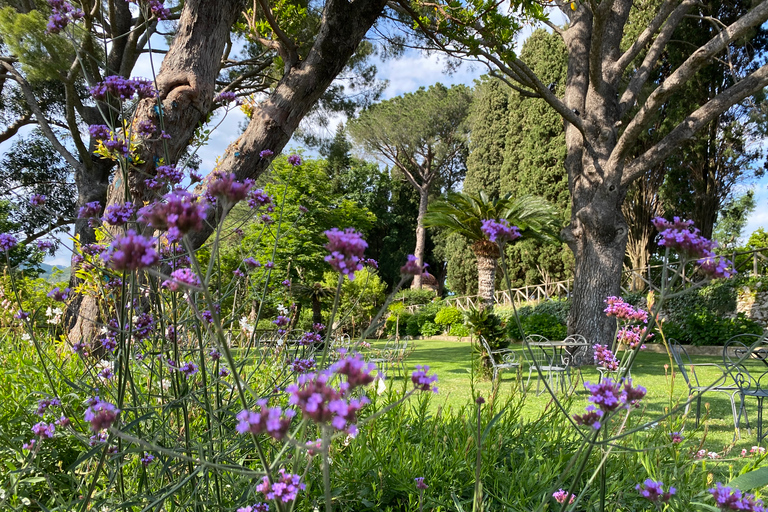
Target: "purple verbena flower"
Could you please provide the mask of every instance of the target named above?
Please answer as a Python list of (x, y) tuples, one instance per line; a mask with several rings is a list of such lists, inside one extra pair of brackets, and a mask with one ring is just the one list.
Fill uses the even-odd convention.
[(95, 217), (98, 217), (101, 210), (101, 203), (97, 201), (93, 201), (85, 204), (85, 205), (79, 208), (78, 214), (78, 218), (83, 219)]
[(435, 393), (439, 392), (437, 386), (433, 384), (438, 380), (438, 376), (436, 374), (428, 375), (429, 367), (428, 365), (416, 365), (414, 371), (411, 376), (412, 383), (414, 384), (415, 389), (422, 391), (432, 391)]
[(109, 264), (112, 269), (119, 270), (136, 270), (154, 265), (159, 262), (159, 256), (154, 247), (156, 242), (152, 239), (148, 239), (132, 230), (128, 230), (125, 237), (119, 237), (112, 242), (108, 251), (102, 254), (102, 259)]
[(609, 296), (604, 302), (608, 305), (604, 311), (608, 317), (615, 317), (620, 320), (631, 322), (641, 321), (646, 324), (648, 320), (648, 313), (640, 308), (636, 309), (624, 301), (621, 297)]
[(136, 134), (141, 137), (148, 138), (152, 137), (157, 129), (155, 124), (149, 119), (145, 119), (140, 121), (136, 127)]
[(243, 263), (247, 266), (251, 268), (257, 268), (261, 266), (260, 262), (251, 257), (248, 257), (243, 260)]
[(171, 273), (171, 279), (163, 282), (161, 286), (172, 291), (178, 291), (180, 286), (189, 287), (193, 288), (202, 286), (199, 279), (192, 269), (188, 268), (184, 268), (182, 269), (177, 269)]
[(419, 265), (417, 258), (413, 255), (408, 255), (406, 264), (400, 268), (400, 273), (403, 275), (411, 275), (415, 276), (419, 275), (426, 274), (426, 270), (427, 264)]
[(256, 490), (263, 493), (266, 499), (271, 500), (279, 501), (287, 503), (296, 499), (299, 491), (306, 488), (305, 484), (301, 482), (301, 478), (299, 475), (286, 473), (285, 469), (281, 468), (279, 471), (280, 475), (279, 480), (271, 484), (266, 476), (263, 478), (262, 483), (256, 486)]
[(82, 10), (74, 7), (69, 3), (64, 0), (48, 0), (48, 5), (51, 7), (53, 12), (49, 18), (46, 28), (46, 33), (58, 33), (66, 27), (71, 22), (75, 22), (83, 18), (84, 14)]
[(300, 359), (296, 358), (291, 364), (291, 368), (293, 372), (298, 373), (306, 373), (314, 369), (316, 365), (315, 360), (311, 358), (305, 359)]
[(111, 138), (111, 131), (108, 125), (101, 125), (95, 124), (89, 126), (89, 133), (92, 138), (99, 140), (105, 140)]
[(513, 241), (521, 237), (521, 234), (517, 226), (510, 226), (506, 219), (500, 219), (496, 220), (492, 219), (483, 219), (481, 229), (491, 242), (496, 242), (501, 244)]
[[(362, 386), (366, 386), (374, 381), (375, 377), (372, 373), (376, 371), (376, 366), (372, 363), (366, 363), (358, 353), (354, 355), (346, 357), (333, 364), (330, 369), (335, 373), (339, 375), (343, 375), (347, 377), (347, 383), (351, 389)], [(436, 375), (433, 380), (436, 380)]]
[(37, 240), (36, 243), (37, 249), (41, 251), (48, 251), (54, 248), (55, 246), (55, 242), (51, 240)]
[(12, 235), (8, 233), (0, 233), (0, 250), (9, 251), (15, 247), (18, 243), (17, 239)]
[(562, 504), (568, 501), (569, 504), (572, 504), (575, 500), (575, 496), (572, 494), (565, 491), (561, 488), (552, 495), (555, 500), (559, 503)]
[(188, 378), (194, 376), (199, 370), (198, 366), (194, 363), (190, 362), (184, 362), (177, 370), (181, 372)]
[(667, 502), (670, 500), (671, 496), (675, 494), (676, 490), (674, 487), (670, 487), (668, 491), (664, 493), (662, 481), (655, 481), (649, 478), (642, 484), (637, 484), (636, 489), (639, 491), (640, 495), (652, 502)]
[(602, 410), (596, 409), (594, 406), (590, 405), (586, 407), (586, 413), (582, 415), (574, 415), (573, 418), (578, 425), (585, 425), (592, 426), (596, 430), (601, 427), (601, 420), (604, 414)]
[(155, 458), (154, 455), (150, 454), (144, 454), (140, 459), (140, 461), (144, 467), (146, 467), (153, 462)]
[(114, 424), (118, 416), (121, 411), (112, 404), (102, 400), (97, 396), (85, 412), (84, 419), (91, 424), (91, 430), (97, 432), (108, 428)]
[(415, 480), (415, 484), (417, 489), (420, 490), (425, 490), (429, 487), (428, 486), (424, 481), (424, 477), (417, 477), (413, 480)]
[(169, 240), (177, 241), (184, 234), (192, 230), (200, 230), (206, 217), (206, 206), (198, 197), (181, 190), (176, 190), (164, 196), (165, 202), (152, 204), (139, 210), (140, 220), (157, 229), (168, 230)]
[(214, 172), (212, 176), (207, 188), (207, 193), (209, 196), (222, 198), (234, 203), (238, 202), (246, 198), (253, 185), (253, 181), (248, 179), (243, 182), (238, 181), (233, 173)]
[(296, 154), (292, 154), (287, 159), (290, 164), (295, 167), (301, 165), (302, 161), (300, 155)]
[(614, 354), (605, 346), (598, 344), (593, 345), (594, 353), (594, 360), (595, 364), (604, 368), (610, 371), (616, 371), (619, 367), (619, 363)]
[(275, 153), (271, 150), (269, 149), (263, 149), (259, 154), (260, 158), (265, 159), (273, 156), (274, 154)]
[(54, 287), (47, 295), (48, 297), (53, 299), (58, 302), (62, 302), (66, 301), (70, 292), (70, 288), (68, 287), (61, 291), (59, 287)]
[(55, 426), (53, 423), (49, 424), (44, 422), (39, 422), (32, 427), (32, 432), (41, 439), (49, 439), (53, 437), (55, 430)]
[(247, 201), (251, 209), (255, 209), (264, 206), (269, 205), (273, 203), (273, 198), (261, 189), (254, 189), (249, 192)]
[(718, 482), (715, 487), (708, 490), (714, 498), (716, 504), (722, 511), (731, 510), (741, 510), (753, 512), (764, 512), (763, 501), (756, 499), (754, 495), (743, 493), (740, 490), (725, 486)]
[(132, 202), (127, 202), (124, 204), (116, 204), (107, 206), (104, 213), (103, 220), (110, 225), (120, 226), (130, 221), (135, 212), (135, 208)]
[(233, 102), (239, 103), (239, 100), (236, 94), (232, 91), (226, 91), (218, 94), (214, 99), (214, 103), (225, 104)]
[(241, 434), (250, 433), (256, 435), (265, 432), (272, 437), (278, 440), (283, 439), (287, 434), (290, 426), (291, 420), (295, 415), (295, 411), (288, 409), (284, 410), (279, 407), (267, 408), (267, 400), (258, 400), (257, 407), (254, 411), (243, 410), (238, 414), (236, 418), (239, 422), (236, 427), (237, 432)]
[[(624, 326), (617, 334), (617, 340), (622, 344), (627, 346), (631, 349), (634, 349), (640, 345), (640, 341), (647, 331), (647, 327), (631, 326)], [(649, 333), (645, 339), (649, 339), (653, 337), (653, 333)], [(641, 345), (639, 349), (644, 349), (646, 345)]]
[(33, 194), (30, 198), (30, 204), (33, 206), (40, 206), (44, 205), (47, 199), (46, 195), (40, 194)]
[(362, 261), (364, 252), (368, 245), (362, 237), (360, 233), (350, 227), (342, 231), (334, 228), (323, 233), (329, 240), (325, 247), (331, 253), (325, 259), (331, 266), (335, 270), (343, 274), (348, 276), (350, 280), (354, 280), (354, 272), (363, 269)]

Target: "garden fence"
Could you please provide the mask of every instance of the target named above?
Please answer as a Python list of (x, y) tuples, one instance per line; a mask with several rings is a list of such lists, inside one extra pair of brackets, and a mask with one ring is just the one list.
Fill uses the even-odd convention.
[[(565, 280), (544, 282), (540, 284), (528, 285), (510, 290), (500, 290), (495, 293), (496, 303), (500, 305), (510, 305), (514, 299), (516, 305), (527, 302), (537, 302), (554, 298), (569, 298), (573, 290), (573, 278)], [(659, 264), (637, 269), (627, 269), (622, 273), (622, 294), (644, 292), (650, 289), (660, 291), (663, 265)], [(748, 273), (752, 275), (765, 275), (768, 270), (768, 247), (749, 251), (733, 252), (727, 255), (734, 263), (735, 269), (740, 273)], [(477, 308), (482, 300), (477, 295), (466, 296), (449, 297), (445, 299), (446, 304), (462, 310)], [(687, 284), (700, 280), (700, 275), (687, 275), (683, 272), (682, 278)], [(412, 306), (408, 308), (412, 312), (419, 306)]]

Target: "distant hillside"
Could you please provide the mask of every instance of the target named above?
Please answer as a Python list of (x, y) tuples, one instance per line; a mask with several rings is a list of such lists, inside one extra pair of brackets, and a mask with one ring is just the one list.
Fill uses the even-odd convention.
[(70, 267), (64, 267), (56, 265), (51, 265), (43, 263), (39, 266), (45, 271), (39, 276), (42, 278), (47, 280), (51, 282), (57, 282), (68, 281), (70, 277), (71, 269)]

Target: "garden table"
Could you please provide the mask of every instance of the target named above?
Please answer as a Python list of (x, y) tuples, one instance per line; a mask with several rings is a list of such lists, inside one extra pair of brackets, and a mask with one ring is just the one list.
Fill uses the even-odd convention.
[[(539, 380), (540, 375), (546, 373), (551, 387), (554, 375), (560, 380), (564, 392), (565, 390), (564, 376), (569, 379), (569, 390), (572, 385), (570, 369), (575, 358), (581, 350), (585, 350), (588, 346), (586, 339), (578, 335), (570, 336), (564, 340), (549, 340), (539, 335), (529, 335), (526, 340), (531, 352), (524, 347), (524, 353), (529, 363), (529, 375), (526, 386), (530, 381), (533, 371), (537, 371), (537, 395), (539, 391), (540, 384)], [(562, 374), (563, 380), (559, 378)]]

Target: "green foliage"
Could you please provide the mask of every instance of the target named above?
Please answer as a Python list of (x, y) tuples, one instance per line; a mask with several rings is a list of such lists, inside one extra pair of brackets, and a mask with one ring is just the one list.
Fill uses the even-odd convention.
[(446, 306), (438, 311), (435, 317), (435, 323), (442, 326), (449, 327), (455, 324), (459, 323), (463, 323), (463, 315), (456, 307)]
[[(74, 50), (71, 44), (63, 34), (46, 34), (46, 27), (49, 17), (39, 10), (31, 10), (26, 13), (21, 13), (12, 7), (6, 7), (0, 10), (0, 31), (3, 35), (3, 42), (8, 48), (9, 53), (17, 57), (21, 61), (23, 71), (29, 81), (58, 80), (62, 71), (68, 69), (74, 56)], [(97, 52), (96, 59), (101, 58)], [(91, 46), (91, 50), (99, 51)]]
[(438, 325), (434, 323), (429, 321), (425, 321), (420, 327), (420, 332), (421, 336), (429, 337), (430, 336), (434, 336), (439, 334), (443, 331)]
[(474, 194), (484, 191), (493, 199), (500, 197), (500, 173), (505, 152), (505, 139), (509, 126), (508, 103), (509, 92), (506, 85), (499, 80), (485, 76), (476, 83), (470, 118), (472, 136), (470, 140), (466, 176), (463, 186), (463, 192)]
[(466, 312), (466, 324), (472, 334), (476, 336), (483, 336), (492, 350), (496, 350), (501, 348), (505, 348), (509, 345), (510, 341), (507, 335), (507, 330), (506, 325), (499, 316), (495, 315), (487, 308), (483, 309), (471, 309)]
[(743, 313), (739, 313), (735, 318), (725, 318), (718, 314), (700, 307), (694, 311), (688, 313), (680, 320), (667, 322), (663, 324), (664, 333), (668, 339), (674, 339), (684, 344), (689, 344), (697, 346), (718, 346), (723, 345), (732, 337), (739, 334), (763, 334), (763, 328), (756, 322), (747, 318)]
[(469, 329), (466, 325), (457, 323), (452, 325), (451, 326), (448, 334), (452, 336), (466, 337), (470, 335)]
[(429, 304), (433, 302), (436, 296), (434, 291), (427, 289), (405, 289), (397, 293), (394, 300), (399, 301), (408, 306)]
[[(337, 316), (340, 328), (355, 337), (360, 335), (369, 325), (373, 317), (384, 303), (386, 286), (381, 279), (376, 270), (367, 267), (355, 273), (355, 279), (351, 281), (345, 277), (342, 285), (339, 309)], [(335, 288), (338, 278), (338, 273), (326, 272), (324, 282), (328, 288)]]
[(747, 243), (747, 247), (750, 249), (768, 248), (768, 232), (765, 231), (764, 228), (760, 227), (754, 232), (750, 236)]
[(412, 315), (407, 319), (405, 331), (407, 335), (412, 337), (419, 336), (421, 331), (421, 328), (418, 316), (416, 315)]
[[(551, 340), (563, 340), (567, 335), (567, 326), (558, 319), (555, 315), (537, 312), (526, 316), (520, 320), (525, 335), (537, 334)], [(509, 331), (512, 338), (516, 340), (522, 340), (523, 336), (516, 324), (511, 322)]]
[(665, 302), (664, 309), (670, 320), (681, 323), (691, 314), (702, 310), (709, 311), (713, 315), (721, 316), (735, 311), (738, 291), (741, 285), (741, 279), (728, 279), (715, 281), (696, 290), (671, 299)]
[(752, 214), (756, 207), (756, 202), (754, 196), (754, 190), (748, 190), (747, 192), (737, 197), (731, 198), (727, 200), (718, 213), (718, 219), (715, 225), (713, 233), (713, 239), (717, 241), (721, 247), (726, 248), (733, 247), (741, 236), (744, 229), (747, 223), (748, 217)]
[(444, 245), (440, 252), (447, 263), (447, 271), (446, 286), (458, 295), (476, 295), (478, 291), (478, 277), (477, 260), (471, 248), (471, 243), (464, 237), (456, 233), (451, 233), (446, 236)]

